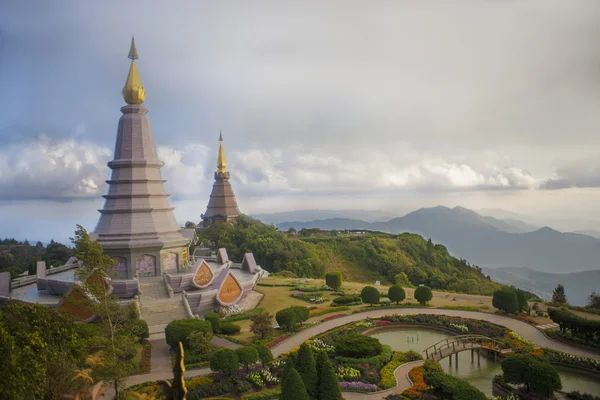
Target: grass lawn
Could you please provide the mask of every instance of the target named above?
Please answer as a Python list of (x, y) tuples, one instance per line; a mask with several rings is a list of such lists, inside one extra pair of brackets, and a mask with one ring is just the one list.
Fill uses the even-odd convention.
[(139, 343), (136, 343), (135, 346), (135, 351), (136, 351), (135, 355), (133, 359), (133, 362), (136, 367), (140, 367), (141, 361), (142, 352), (143, 348), (143, 345)]

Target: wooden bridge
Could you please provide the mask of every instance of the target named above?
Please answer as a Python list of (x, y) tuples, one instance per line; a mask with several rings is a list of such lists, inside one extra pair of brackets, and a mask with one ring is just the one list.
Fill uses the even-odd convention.
[(452, 355), (455, 354), (457, 359), (458, 353), (467, 350), (471, 350), (472, 361), (474, 361), (475, 349), (477, 352), (478, 365), (480, 361), (479, 349), (485, 349), (494, 353), (494, 358), (499, 354), (507, 354), (512, 353), (512, 349), (501, 342), (482, 335), (459, 335), (446, 338), (424, 350), (426, 360), (434, 360), (438, 361), (449, 356), (451, 365), (452, 361)]

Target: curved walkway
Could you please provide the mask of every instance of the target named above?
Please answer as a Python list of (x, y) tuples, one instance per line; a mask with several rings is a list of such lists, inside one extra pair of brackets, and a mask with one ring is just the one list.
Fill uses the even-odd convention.
[[(590, 352), (566, 344), (551, 340), (535, 327), (519, 320), (495, 314), (458, 310), (423, 308), (399, 308), (395, 309), (376, 309), (346, 316), (321, 323), (297, 333), (271, 348), (274, 358), (293, 349), (312, 337), (334, 328), (370, 317), (378, 317), (386, 315), (434, 314), (482, 320), (502, 325), (515, 332), (539, 346), (584, 357), (600, 360), (600, 354)], [(343, 392), (344, 398), (356, 400), (361, 399), (374, 400), (381, 399), (390, 394), (401, 392), (412, 385), (407, 377), (407, 372), (420, 362), (400, 365), (396, 370), (395, 375), (398, 385), (394, 388), (379, 392), (370, 394)], [(134, 376), (127, 378), (125, 387), (148, 381), (152, 381), (172, 378), (169, 361), (169, 371)], [(207, 368), (186, 371), (186, 377), (191, 377), (210, 374), (211, 370)], [(112, 399), (109, 389), (105, 392), (107, 399)], [(153, 370), (155, 369), (153, 360)]]

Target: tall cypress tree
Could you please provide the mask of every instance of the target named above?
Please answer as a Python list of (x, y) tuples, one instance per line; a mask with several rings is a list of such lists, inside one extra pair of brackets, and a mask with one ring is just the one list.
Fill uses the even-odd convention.
[(296, 362), (296, 368), (303, 380), (307, 391), (311, 397), (317, 397), (318, 393), (318, 378), (315, 359), (311, 348), (305, 343), (300, 346)]
[(279, 398), (281, 400), (309, 400), (309, 396), (306, 390), (306, 388), (300, 375), (293, 367), (288, 367), (290, 368), (286, 368), (283, 378), (281, 386), (281, 392)]
[(320, 381), (319, 385), (318, 398), (320, 400), (341, 400), (343, 399), (338, 379), (336, 375), (333, 367), (331, 363), (327, 357), (325, 361), (321, 367)]

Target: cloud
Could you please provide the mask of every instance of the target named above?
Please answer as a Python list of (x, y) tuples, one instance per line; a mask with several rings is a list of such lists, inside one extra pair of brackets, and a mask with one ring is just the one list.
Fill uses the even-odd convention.
[(600, 187), (600, 167), (595, 160), (582, 160), (558, 167), (553, 177), (544, 181), (540, 185), (540, 189), (552, 190), (572, 188), (595, 188)]

